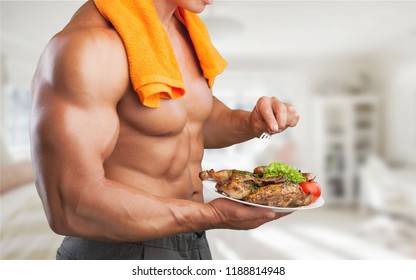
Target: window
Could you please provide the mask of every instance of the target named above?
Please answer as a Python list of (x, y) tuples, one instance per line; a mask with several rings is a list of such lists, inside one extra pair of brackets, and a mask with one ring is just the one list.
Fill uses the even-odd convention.
[(30, 148), (29, 131), (29, 126), (31, 106), (31, 95), (28, 89), (13, 87), (7, 87), (4, 91), (2, 98), (2, 136), (8, 150), (13, 157), (29, 157), (28, 153)]

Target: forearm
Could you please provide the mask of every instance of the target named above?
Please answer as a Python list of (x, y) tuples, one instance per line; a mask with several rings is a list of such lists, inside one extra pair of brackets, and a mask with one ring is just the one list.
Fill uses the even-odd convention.
[(61, 193), (62, 200), (60, 205), (50, 206), (58, 209), (51, 219), (60, 221), (55, 223), (54, 230), (63, 235), (71, 235), (100, 240), (123, 241), (139, 241), (148, 240), (183, 232), (189, 232), (205, 230), (213, 227), (216, 222), (215, 214), (208, 205), (200, 203), (184, 200), (155, 197), (137, 188), (127, 186), (111, 180), (103, 179), (101, 184), (85, 187), (80, 192)]
[(239, 109), (233, 110), (230, 109), (217, 100), (214, 103), (213, 111), (210, 118), (206, 122), (204, 126), (204, 140), (205, 148), (222, 148), (246, 141), (258, 136), (252, 129), (250, 125), (250, 118), (251, 112)]

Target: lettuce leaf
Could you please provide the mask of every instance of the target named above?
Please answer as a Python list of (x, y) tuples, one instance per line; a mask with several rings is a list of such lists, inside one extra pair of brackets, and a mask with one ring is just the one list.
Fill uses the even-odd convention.
[(306, 179), (299, 170), (297, 170), (290, 166), (284, 163), (278, 162), (272, 162), (265, 168), (264, 177), (278, 176), (282, 176), (286, 178), (295, 184), (307, 181)]

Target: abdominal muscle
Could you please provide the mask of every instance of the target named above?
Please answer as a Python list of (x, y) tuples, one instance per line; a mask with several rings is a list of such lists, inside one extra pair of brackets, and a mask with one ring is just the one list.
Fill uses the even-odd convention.
[[(152, 111), (131, 100), (126, 100), (119, 103), (120, 128), (119, 135), (113, 152), (105, 162), (104, 167), (107, 178), (140, 189), (158, 197), (166, 197), (191, 200), (201, 202), (203, 201), (202, 188), (202, 183), (199, 177), (203, 152), (202, 122), (193, 122), (185, 115), (180, 114), (184, 110), (178, 110), (177, 106), (183, 107), (184, 100), (163, 101), (161, 107)], [(150, 124), (146, 119), (153, 114)], [(169, 116), (168, 120), (160, 116)], [(172, 106), (164, 106), (169, 102)]]

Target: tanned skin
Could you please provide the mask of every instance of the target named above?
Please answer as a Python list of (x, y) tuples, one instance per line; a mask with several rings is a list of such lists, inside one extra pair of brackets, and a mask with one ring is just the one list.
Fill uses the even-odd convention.
[(156, 9), (171, 41), (186, 87), (186, 95), (180, 99), (162, 100), (159, 108), (153, 109), (142, 105), (130, 82), (126, 54), (122, 41), (114, 29), (100, 14), (92, 1), (88, 1), (79, 9), (65, 28), (51, 39), (40, 59), (33, 81), (33, 113), (31, 123), (32, 155), (37, 188), (51, 228), (58, 234), (101, 240), (122, 241), (138, 241), (149, 240), (184, 232), (192, 232), (218, 228), (239, 229), (251, 229), (284, 216), (269, 209), (250, 207), (225, 199), (217, 199), (207, 203), (203, 202), (202, 183), (198, 176), (205, 148), (219, 148), (242, 142), (258, 136), (263, 132), (278, 133), (297, 124), (299, 116), (293, 107), (273, 97), (263, 97), (259, 99), (252, 112), (230, 109), (214, 97), (203, 76), (186, 30), (173, 14), (178, 4), (193, 12), (201, 12), (210, 0), (154, 0)]

